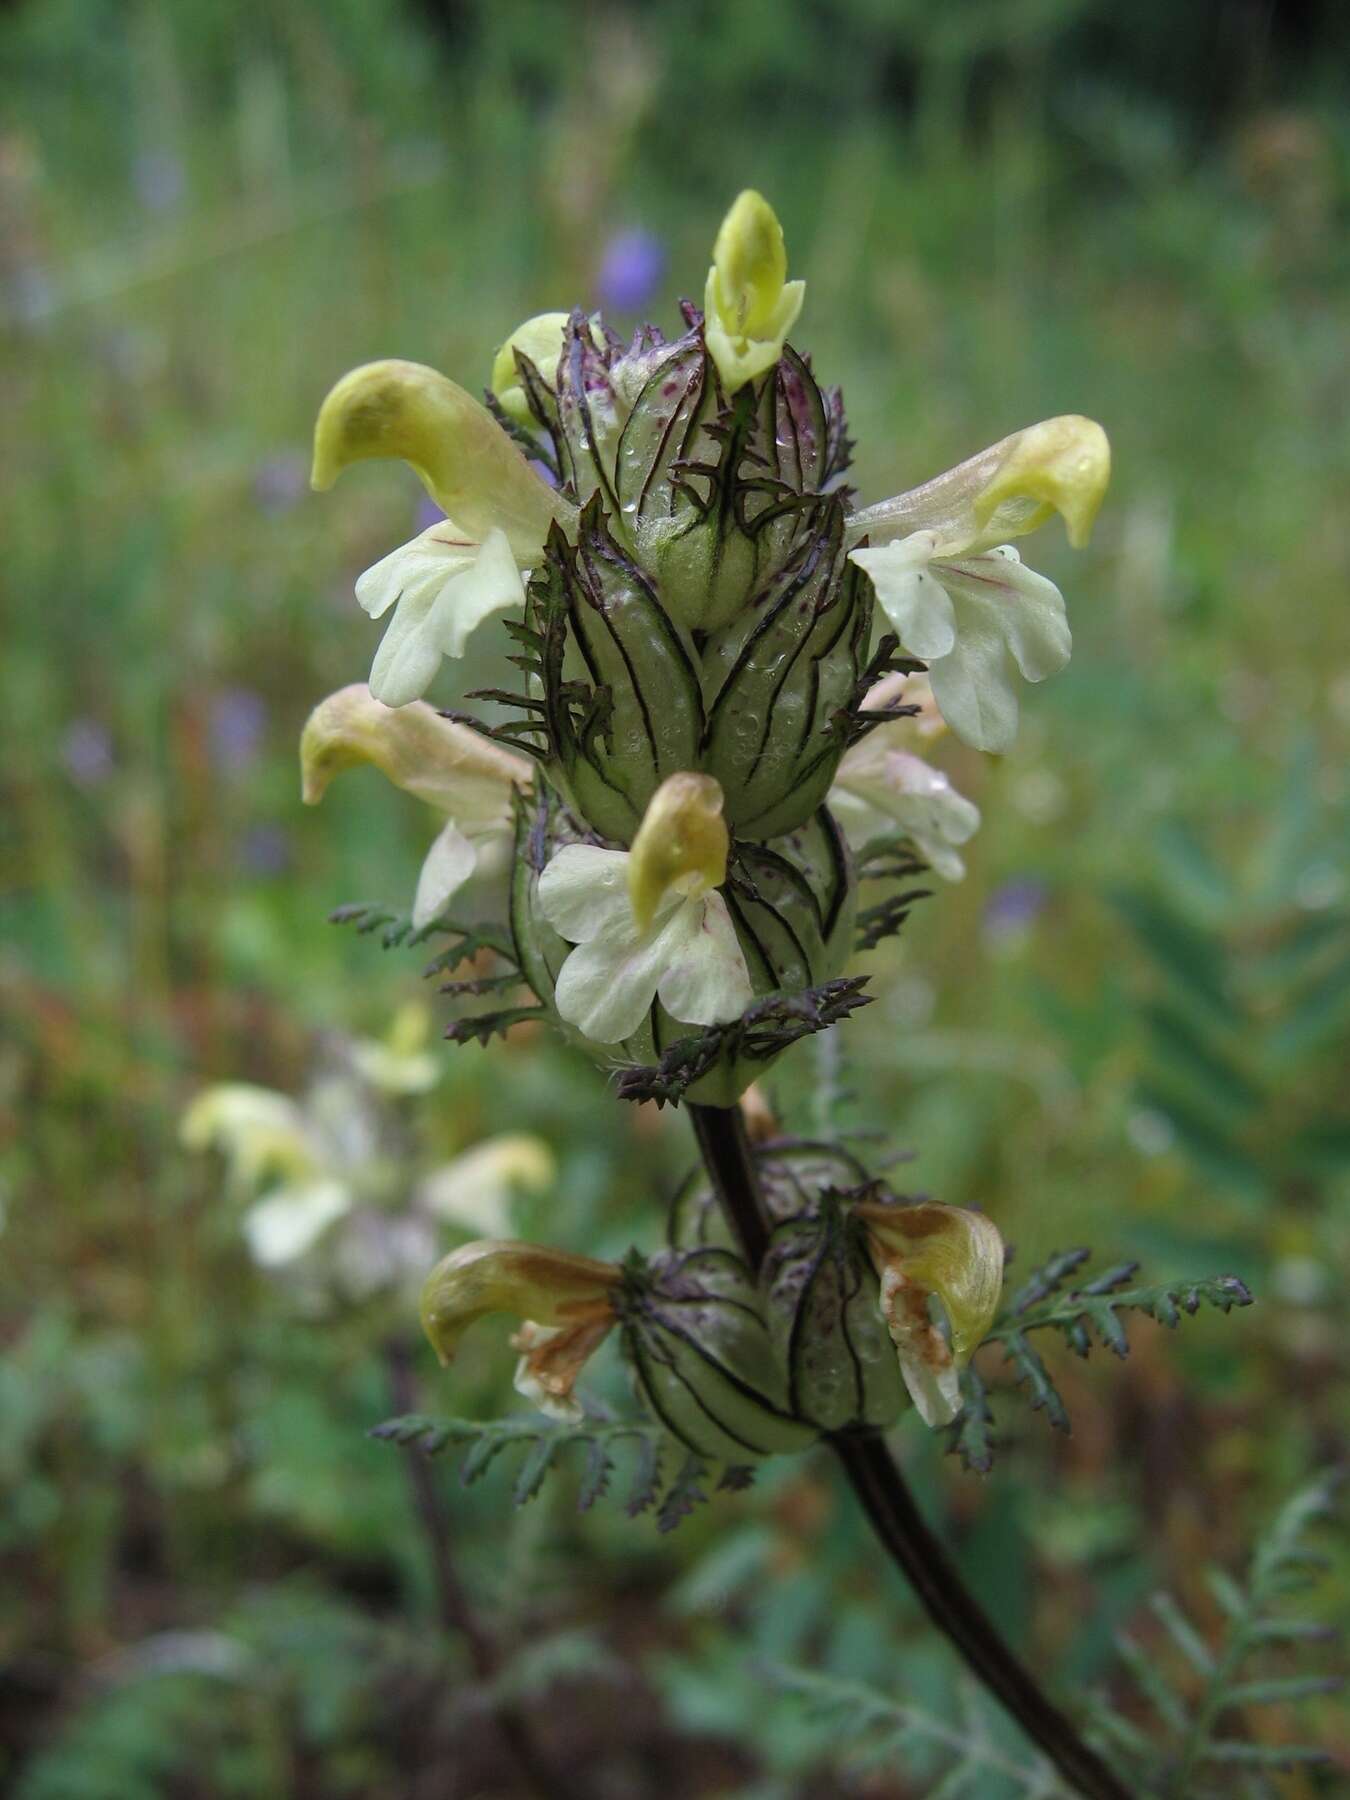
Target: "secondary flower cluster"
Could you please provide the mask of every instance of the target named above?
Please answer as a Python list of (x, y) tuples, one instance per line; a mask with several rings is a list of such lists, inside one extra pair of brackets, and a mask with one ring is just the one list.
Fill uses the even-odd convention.
[[(804, 306), (772, 208), (750, 191), (734, 203), (717, 236), (701, 310), (685, 302), (680, 336), (645, 325), (626, 343), (581, 310), (531, 318), (497, 350), (483, 404), (433, 369), (391, 360), (356, 368), (325, 399), (316, 426), (313, 484), (326, 489), (355, 461), (394, 456), (410, 464), (446, 517), (362, 575), (356, 597), (372, 617), (389, 619), (366, 685), (344, 688), (315, 708), (302, 740), (304, 798), (318, 801), (335, 772), (366, 762), (433, 807), (441, 823), (418, 880), (411, 925), (510, 947), (514, 973), (454, 984), (459, 990), (528, 985), (541, 1012), (636, 1091), (727, 1107), (788, 1043), (858, 1005), (847, 958), (899, 926), (919, 891), (905, 886), (860, 911), (860, 880), (958, 879), (980, 814), (929, 757), (944, 730), (983, 750), (1006, 751), (1016, 733), (1020, 680), (1038, 682), (1067, 663), (1071, 640), (1060, 590), (1023, 564), (1013, 542), (1059, 513), (1074, 544), (1084, 543), (1109, 479), (1109, 450), (1100, 426), (1074, 415), (1034, 424), (916, 488), (860, 510), (845, 480), (851, 451), (841, 399), (786, 340)], [(565, 1400), (579, 1362), (610, 1329), (620, 1330), (661, 1416), (689, 1373), (671, 1321), (691, 1319), (722, 1376), (751, 1388), (770, 1437), (888, 1412), (900, 1392), (894, 1359), (876, 1355), (876, 1320), (884, 1316), (904, 1380), (927, 1417), (951, 1410), (954, 1360), (989, 1304), (997, 1234), (974, 1215), (821, 1195), (809, 1220), (784, 1223), (769, 1272), (754, 1280), (726, 1247), (615, 1267), (491, 1239), (442, 1264), (428, 1292), (428, 1330), (446, 1355), (469, 1319), (500, 1306), (526, 1317), (523, 1367), (531, 1393)], [(476, 630), (494, 631), (511, 684), (479, 690), (442, 711), (423, 697)], [(838, 1271), (839, 1293), (789, 1353), (777, 1324), (803, 1261)], [(849, 1402), (824, 1397), (854, 1352), (870, 1373)], [(931, 1297), (944, 1302), (950, 1334), (935, 1330)]]
[[(518, 1318), (516, 1388), (543, 1411), (566, 1420), (582, 1416), (572, 1390), (584, 1365), (611, 1332), (618, 1332), (639, 1393), (657, 1418), (699, 1455), (729, 1463), (805, 1447), (820, 1431), (891, 1425), (909, 1399), (931, 1427), (949, 1423), (960, 1409), (960, 1370), (991, 1324), (1002, 1287), (1003, 1249), (997, 1229), (981, 1214), (931, 1203), (901, 1203), (845, 1153), (784, 1141), (763, 1146), (758, 1161), (775, 1226), (758, 1280), (716, 1233), (710, 1195), (695, 1178), (673, 1202), (670, 1250), (617, 1265), (514, 1241), (479, 1241), (449, 1255), (432, 1271), (421, 1296), (423, 1327), (443, 1364), (452, 1360), (466, 1331), (481, 1318), (501, 1311)], [(945, 1331), (930, 1310), (937, 1301)]]

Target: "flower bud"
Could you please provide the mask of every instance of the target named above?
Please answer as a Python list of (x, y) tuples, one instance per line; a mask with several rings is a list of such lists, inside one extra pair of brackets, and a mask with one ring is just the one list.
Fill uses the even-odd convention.
[(705, 332), (709, 350), (729, 395), (777, 363), (787, 335), (801, 310), (806, 284), (786, 281), (787, 261), (782, 228), (770, 204), (754, 190), (744, 190), (730, 208), (718, 232), (705, 292)]
[(736, 834), (759, 839), (775, 837), (804, 823), (826, 797), (847, 744), (849, 715), (867, 659), (872, 625), (871, 585), (844, 562), (844, 514), (837, 501), (825, 499), (799, 514), (799, 539), (787, 562), (762, 593), (756, 606), (707, 639), (703, 664), (724, 671), (710, 707), (702, 767), (723, 785), (728, 823)]
[(662, 1253), (647, 1265), (626, 1268), (624, 1286), (616, 1301), (625, 1350), (632, 1363), (637, 1389), (660, 1422), (695, 1454), (732, 1464), (804, 1448), (815, 1436), (810, 1426), (788, 1416), (783, 1372), (761, 1315), (754, 1283), (738, 1258), (725, 1250)]
[(342, 378), (325, 398), (316, 423), (312, 486), (324, 492), (351, 463), (370, 458), (397, 458), (408, 462), (438, 505), (473, 539), (482, 542), (494, 528), (504, 531), (516, 558), (525, 566), (537, 557), (558, 507), (554, 493), (531, 469), (521, 453), (490, 413), (462, 388), (430, 368), (398, 359), (361, 365)]
[(521, 385), (516, 357), (517, 350), (535, 365), (544, 381), (551, 383), (555, 377), (569, 315), (565, 312), (549, 312), (532, 317), (519, 326), (497, 350), (492, 366), (490, 386), (504, 412), (522, 425), (531, 425), (533, 418), (524, 389)]
[(667, 778), (650, 801), (632, 845), (628, 867), (628, 884), (634, 919), (643, 930), (651, 923), (662, 900), (673, 887), (693, 898), (722, 885), (726, 878), (730, 836), (722, 816), (723, 796), (717, 782), (708, 776), (680, 773)]
[(870, 1263), (865, 1235), (835, 1191), (826, 1187), (808, 1207), (775, 1228), (760, 1276), (771, 1334), (786, 1371), (788, 1410), (825, 1431), (860, 1426), (883, 1428), (896, 1421), (906, 1398), (895, 1353), (878, 1306), (877, 1278)]

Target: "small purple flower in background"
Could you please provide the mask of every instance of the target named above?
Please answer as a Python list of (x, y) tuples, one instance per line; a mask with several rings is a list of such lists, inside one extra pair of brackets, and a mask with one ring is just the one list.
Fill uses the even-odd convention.
[(212, 697), (209, 712), (208, 727), (211, 756), (217, 767), (230, 772), (240, 771), (255, 761), (260, 751), (267, 721), (266, 706), (262, 696), (252, 689), (231, 686)]
[(644, 308), (663, 281), (667, 260), (664, 245), (655, 235), (639, 229), (622, 231), (610, 239), (603, 253), (596, 286), (601, 307), (618, 312), (635, 312)]
[(114, 761), (111, 737), (106, 728), (94, 719), (82, 718), (73, 721), (62, 736), (59, 755), (69, 777), (80, 787), (93, 787), (104, 781), (113, 769)]
[(291, 867), (292, 853), (289, 835), (280, 825), (263, 823), (252, 827), (244, 834), (239, 847), (240, 865), (250, 874), (267, 877), (282, 874)]
[(284, 451), (264, 458), (255, 471), (252, 487), (254, 500), (260, 510), (271, 516), (278, 516), (291, 510), (308, 491), (309, 475), (307, 459), (298, 451)]
[(1033, 878), (1022, 877), (1009, 880), (996, 889), (986, 904), (983, 920), (984, 937), (991, 947), (999, 948), (1017, 941), (1028, 933), (1049, 901), (1049, 891), (1045, 884)]
[(133, 183), (138, 199), (146, 210), (153, 213), (165, 213), (177, 210), (183, 198), (186, 185), (184, 169), (180, 160), (170, 152), (152, 151), (137, 155), (133, 165)]
[(440, 507), (426, 494), (419, 499), (415, 516), (415, 532), (420, 533), (430, 529), (442, 522), (446, 516)]

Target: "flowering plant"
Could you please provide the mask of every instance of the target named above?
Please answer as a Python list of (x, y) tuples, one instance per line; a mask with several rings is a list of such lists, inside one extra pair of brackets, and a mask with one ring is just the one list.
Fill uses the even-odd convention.
[[(910, 1405), (929, 1427), (950, 1426), (967, 1466), (987, 1467), (989, 1413), (970, 1359), (983, 1340), (1025, 1343), (1025, 1329), (999, 1313), (1005, 1248), (984, 1214), (896, 1194), (844, 1149), (747, 1129), (739, 1099), (791, 1043), (841, 1022), (868, 998), (848, 959), (900, 928), (929, 876), (955, 882), (981, 815), (932, 756), (945, 730), (985, 752), (1008, 751), (1017, 731), (1021, 687), (1063, 670), (1072, 644), (1060, 589), (1024, 564), (1014, 542), (1059, 515), (1074, 546), (1085, 543), (1109, 481), (1110, 454), (1102, 427), (1076, 414), (1032, 424), (908, 491), (863, 507), (847, 482), (851, 448), (841, 397), (787, 340), (804, 308), (776, 215), (759, 194), (742, 193), (718, 230), (701, 310), (685, 302), (680, 336), (644, 324), (627, 342), (582, 310), (532, 317), (497, 350), (483, 402), (431, 368), (389, 360), (348, 373), (322, 402), (315, 434), (316, 488), (367, 457), (401, 457), (446, 516), (359, 578), (357, 600), (387, 626), (365, 686), (322, 701), (302, 738), (304, 798), (317, 801), (338, 769), (366, 760), (441, 817), (408, 918), (385, 934), (449, 937), (432, 970), (476, 969), (447, 988), (459, 1001), (522, 990), (504, 1010), (461, 1013), (447, 1035), (484, 1041), (526, 1016), (549, 1022), (617, 1077), (620, 1094), (687, 1106), (707, 1169), (675, 1198), (664, 1251), (612, 1262), (490, 1234), (445, 1256), (425, 1281), (421, 1320), (443, 1364), (485, 1314), (516, 1317), (517, 1389), (574, 1438), (593, 1422), (577, 1387), (586, 1362), (611, 1335), (622, 1344), (643, 1409), (692, 1461), (743, 1467), (824, 1438), (930, 1610), (1080, 1793), (1120, 1798), (1126, 1790), (1017, 1665), (922, 1524), (878, 1435)], [(443, 675), (474, 632), (494, 633), (514, 682), (462, 695)], [(1119, 1306), (1177, 1315), (1177, 1289), (1122, 1292), (1113, 1274), (1100, 1289), (1102, 1340), (1117, 1342)], [(1246, 1294), (1222, 1281), (1191, 1289), (1182, 1304), (1241, 1305)], [(400, 1442), (447, 1438), (416, 1418), (388, 1428)]]

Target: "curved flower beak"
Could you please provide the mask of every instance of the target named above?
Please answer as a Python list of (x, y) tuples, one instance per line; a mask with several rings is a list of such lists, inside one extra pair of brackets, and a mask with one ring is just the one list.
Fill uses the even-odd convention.
[(719, 783), (710, 776), (680, 772), (665, 781), (651, 799), (632, 844), (627, 867), (628, 890), (634, 919), (640, 931), (650, 927), (664, 898), (673, 889), (695, 899), (722, 885), (726, 878), (730, 837), (723, 815), (723, 793)]
[(301, 736), (302, 798), (307, 805), (318, 804), (336, 773), (363, 764), (373, 764), (396, 786), (462, 822), (492, 822), (509, 815), (512, 788), (532, 785), (532, 765), (466, 726), (442, 717), (433, 707), (421, 700), (393, 709), (375, 698), (365, 684), (350, 684), (325, 698), (310, 714)]
[(420, 1314), (424, 1330), (443, 1367), (451, 1361), (465, 1332), (480, 1319), (503, 1311), (523, 1321), (514, 1343), (523, 1353), (515, 1380), (516, 1389), (559, 1417), (577, 1416), (571, 1393), (582, 1366), (607, 1335), (616, 1319), (612, 1297), (622, 1275), (613, 1264), (511, 1240), (482, 1240), (451, 1253), (433, 1270), (422, 1290)]
[(1063, 517), (1071, 546), (1085, 546), (1110, 480), (1110, 449), (1106, 433), (1098, 423), (1077, 414), (1049, 419), (1015, 433), (915, 489), (851, 515), (848, 535), (855, 542), (866, 533), (875, 541), (892, 540), (917, 532), (933, 533), (934, 556), (971, 556), (1036, 529), (1057, 512)]
[(705, 290), (705, 338), (708, 350), (729, 395), (776, 364), (804, 301), (805, 282), (786, 280), (787, 260), (782, 228), (770, 204), (755, 190), (742, 191), (720, 226)]
[(557, 509), (554, 491), (531, 470), (524, 456), (485, 407), (455, 383), (424, 365), (390, 359), (357, 367), (342, 378), (325, 398), (316, 421), (312, 485), (320, 491), (330, 488), (345, 468), (362, 459), (397, 458), (411, 465), (437, 504), (475, 541), (481, 543), (494, 529), (504, 532), (514, 556), (525, 567), (537, 558)]
[(411, 920), (418, 930), (432, 922), (478, 867), (480, 847), (507, 839), (511, 833), (513, 790), (532, 785), (532, 765), (465, 726), (446, 719), (421, 700), (392, 709), (374, 697), (364, 684), (353, 684), (325, 698), (309, 717), (301, 737), (302, 797), (307, 804), (318, 804), (335, 774), (362, 763), (374, 764), (396, 786), (435, 807), (447, 821), (431, 847), (421, 870)]
[[(869, 1251), (881, 1281), (881, 1306), (912, 1400), (927, 1424), (940, 1427), (955, 1418), (961, 1406), (959, 1373), (985, 1335), (995, 1315), (1002, 1286), (1004, 1249), (997, 1227), (982, 1214), (931, 1202), (901, 1207), (863, 1201), (852, 1210), (866, 1228)], [(939, 1299), (950, 1328), (950, 1345), (929, 1316), (929, 1297)]]

